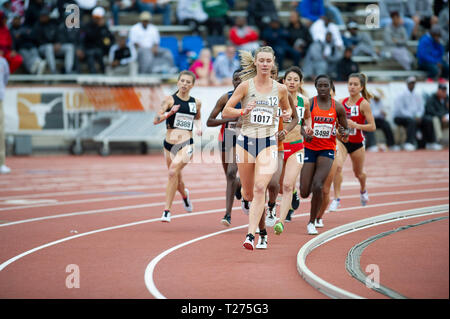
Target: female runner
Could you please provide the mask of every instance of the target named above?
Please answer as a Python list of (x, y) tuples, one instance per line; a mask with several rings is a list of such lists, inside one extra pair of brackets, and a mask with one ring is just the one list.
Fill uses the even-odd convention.
[(284, 152), (282, 176), (281, 175), (280, 184), (283, 194), (280, 207), (280, 221), (274, 227), (275, 233), (279, 235), (283, 232), (286, 219), (289, 211), (291, 211), (293, 190), (302, 167), (304, 154), (303, 149), (303, 139), (301, 133), (301, 126), (307, 123), (304, 129), (307, 134), (312, 134), (311, 124), (311, 119), (309, 107), (309, 101), (305, 96), (305, 92), (302, 87), (303, 81), (303, 75), (299, 67), (294, 66), (286, 70), (283, 81), (287, 88), (290, 96), (297, 102), (295, 112), (298, 116), (298, 121), (295, 122), (295, 128), (288, 133), (283, 141), (284, 145)]
[(172, 95), (165, 98), (160, 109), (153, 122), (155, 125), (165, 121), (167, 129), (166, 136), (164, 143), (164, 152), (168, 169), (168, 183), (166, 189), (166, 201), (164, 211), (161, 220), (164, 222), (170, 222), (171, 218), (171, 206), (177, 189), (183, 198), (184, 207), (187, 212), (192, 212), (193, 206), (189, 197), (189, 192), (183, 183), (181, 172), (191, 159), (193, 154), (193, 132), (194, 126), (198, 135), (202, 135), (201, 126), (201, 101), (195, 98), (190, 96), (190, 91), (193, 87), (195, 82), (195, 75), (190, 71), (183, 71), (179, 74), (177, 83), (178, 91)]
[(305, 149), (304, 164), (301, 171), (300, 182), (300, 194), (302, 198), (307, 198), (312, 192), (310, 219), (307, 228), (308, 234), (316, 234), (318, 233), (315, 227), (315, 221), (322, 203), (323, 193), (322, 195), (323, 184), (329, 173), (335, 156), (336, 138), (332, 134), (336, 122), (345, 129), (341, 132), (346, 136), (347, 122), (345, 110), (343, 106), (332, 98), (330, 93), (331, 85), (331, 79), (326, 75), (319, 75), (315, 80), (315, 85), (318, 95), (310, 100), (311, 106), (310, 108), (313, 134), (307, 134), (302, 127), (302, 132), (305, 139), (304, 145)]
[[(219, 137), (219, 143), (221, 151), (221, 156), (223, 168), (225, 173), (227, 182), (226, 193), (226, 212), (224, 217), (222, 218), (221, 223), (226, 226), (231, 225), (231, 212), (234, 200), (234, 196), (237, 190), (241, 187), (239, 178), (237, 176), (237, 165), (235, 160), (236, 154), (236, 139), (239, 132), (239, 128), (237, 124), (238, 118), (216, 119), (217, 117), (222, 111), (226, 103), (233, 93), (234, 91), (241, 82), (239, 74), (243, 69), (239, 69), (233, 72), (233, 82), (234, 90), (226, 93), (221, 96), (217, 102), (208, 119), (207, 124), (208, 127), (221, 126), (221, 129)], [(240, 101), (235, 108), (237, 109), (241, 109)]]
[[(236, 154), (236, 159), (242, 186), (242, 195), (245, 200), (250, 203), (248, 233), (243, 245), (245, 249), (253, 250), (256, 230), (264, 210), (266, 188), (273, 174), (277, 168), (277, 140), (275, 135), (277, 131), (276, 117), (279, 106), (282, 110), (281, 117), (285, 119), (290, 118), (291, 114), (287, 90), (285, 86), (270, 78), (270, 74), (275, 61), (275, 55), (272, 47), (264, 46), (255, 50), (254, 57), (248, 51), (241, 51), (241, 65), (243, 69), (241, 76), (242, 82), (236, 89), (226, 104), (222, 114), (223, 118), (234, 118), (242, 115), (242, 123), (241, 132), (237, 139)], [(234, 108), (241, 101), (243, 109), (239, 110)]]
[(354, 174), (360, 184), (360, 201), (362, 206), (366, 205), (369, 199), (368, 193), (366, 187), (366, 180), (367, 176), (364, 170), (365, 155), (364, 138), (362, 131), (374, 132), (376, 127), (370, 106), (369, 100), (374, 97), (367, 91), (367, 77), (361, 73), (354, 73), (349, 76), (348, 85), (348, 89), (350, 96), (340, 101), (344, 106), (348, 120), (349, 133), (348, 142), (338, 144), (340, 154), (337, 159), (338, 159), (337, 169), (334, 180), (334, 192), (335, 198), (330, 205), (330, 211), (336, 211), (340, 204), (340, 196), (343, 177), (342, 169), (348, 154), (350, 156)]

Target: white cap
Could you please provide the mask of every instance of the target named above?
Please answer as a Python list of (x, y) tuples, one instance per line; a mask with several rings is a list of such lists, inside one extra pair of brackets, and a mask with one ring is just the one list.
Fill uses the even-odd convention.
[(105, 9), (102, 7), (96, 7), (92, 12), (92, 16), (97, 17), (104, 17), (105, 13)]

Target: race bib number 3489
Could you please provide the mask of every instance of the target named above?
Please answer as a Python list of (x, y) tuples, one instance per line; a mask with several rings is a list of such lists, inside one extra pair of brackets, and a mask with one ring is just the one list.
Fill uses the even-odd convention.
[(331, 124), (316, 124), (318, 123), (314, 124), (314, 137), (321, 138), (330, 138), (333, 129), (333, 125)]
[(174, 127), (177, 128), (187, 130), (192, 130), (193, 127), (194, 115), (178, 113), (177, 112), (175, 118), (174, 123)]

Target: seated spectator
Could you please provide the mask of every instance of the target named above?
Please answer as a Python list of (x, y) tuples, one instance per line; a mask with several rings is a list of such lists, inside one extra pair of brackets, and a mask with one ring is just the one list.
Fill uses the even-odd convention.
[(28, 6), (25, 11), (24, 14), (24, 25), (26, 25), (32, 27), (39, 21), (40, 14), (41, 10), (48, 7), (45, 5), (43, 0), (29, 0)]
[(427, 100), (425, 106), (425, 116), (431, 118), (433, 122), (437, 141), (442, 141), (442, 128), (449, 128), (449, 98), (447, 92), (447, 85), (442, 83), (438, 85), (437, 92), (431, 95)]
[(420, 94), (414, 92), (416, 81), (416, 77), (409, 77), (407, 80), (407, 90), (396, 97), (395, 101), (393, 113), (395, 124), (405, 127), (407, 137), (406, 142), (403, 146), (405, 150), (412, 151), (416, 149), (416, 145), (419, 145), (419, 141), (416, 139), (417, 129), (420, 129), (422, 133), (426, 149), (439, 149), (439, 147), (436, 143), (436, 137), (434, 131), (433, 121), (424, 116), (424, 105), (423, 100)]
[(312, 38), (308, 28), (304, 26), (301, 20), (297, 11), (291, 11), (290, 13), (288, 29), (289, 31), (289, 39), (288, 41), (290, 46), (300, 53), (300, 59), (302, 59), (306, 56), (308, 48), (312, 42)]
[(338, 46), (334, 43), (332, 34), (329, 31), (326, 35), (325, 41), (318, 40), (312, 43), (308, 50), (308, 52), (303, 64), (304, 77), (313, 80), (317, 75), (324, 74), (330, 74), (331, 78), (336, 78), (336, 69), (337, 63), (342, 57), (342, 48)]
[(163, 16), (163, 24), (166, 25), (171, 25), (171, 11), (170, 0), (137, 0), (135, 1), (140, 1), (141, 11), (148, 11), (153, 14), (162, 14)]
[[(57, 40), (62, 46), (63, 50), (72, 51), (71, 47), (72, 45), (74, 51), (73, 58), (67, 57), (67, 63), (65, 60), (66, 65), (65, 70), (71, 70), (72, 68), (72, 73), (81, 73), (81, 69), (80, 62), (76, 53), (78, 52), (81, 46), (80, 37), (80, 28), (68, 28), (64, 22), (60, 22), (57, 28)], [(64, 12), (63, 19), (64, 21), (71, 12)], [(61, 57), (61, 51), (56, 53), (56, 57)], [(70, 63), (72, 63), (73, 67), (70, 67)]]
[(158, 29), (154, 25), (150, 23), (151, 18), (151, 14), (145, 11), (140, 14), (140, 21), (131, 27), (129, 34), (129, 39), (130, 43), (136, 47), (137, 53), (138, 63), (138, 67), (139, 73), (151, 73), (153, 62), (153, 52), (152, 50), (154, 46), (159, 46), (160, 40), (160, 35)]
[(301, 56), (299, 52), (289, 45), (289, 31), (282, 26), (277, 16), (271, 20), (269, 25), (264, 30), (261, 37), (266, 43), (266, 45), (271, 46), (275, 52), (275, 57), (280, 69), (284, 69), (284, 60), (286, 57), (292, 59), (294, 65), (298, 66), (300, 61)]
[(332, 5), (329, 0), (303, 0), (298, 2), (297, 7), (297, 11), (305, 20), (307, 27), (309, 27), (316, 21), (323, 16), (327, 15), (329, 17), (339, 25), (345, 25), (344, 21), (340, 12), (338, 8)]
[(177, 73), (178, 69), (175, 65), (174, 58), (172, 52), (168, 49), (160, 47), (159, 44), (155, 44), (152, 48), (153, 59), (151, 64), (149, 73), (164, 74), (173, 74)]
[(449, 71), (449, 67), (448, 63), (444, 61), (444, 48), (440, 42), (440, 38), (441, 32), (439, 25), (435, 24), (430, 31), (425, 34), (420, 38), (417, 50), (418, 65), (419, 69), (423, 70), (427, 72), (427, 78), (434, 80), (440, 78), (448, 79)]
[(399, 15), (400, 20), (400, 24), (404, 27), (407, 35), (407, 40), (411, 39), (413, 32), (415, 24), (413, 20), (405, 15), (408, 13), (406, 5), (407, 2), (403, 0), (379, 0), (378, 4), (380, 12), (380, 27), (383, 28), (392, 23), (392, 13), (395, 12)]
[(359, 32), (359, 28), (357, 23), (352, 21), (347, 26), (347, 33), (346, 31), (343, 37), (343, 40), (345, 47), (351, 47), (353, 50), (353, 56), (370, 56), (378, 60), (378, 55), (374, 47), (373, 42), (371, 36), (367, 33)]
[(442, 10), (439, 14), (438, 19), (438, 23), (441, 29), (441, 36), (443, 43), (444, 46), (448, 47), (449, 39), (449, 12), (448, 1), (447, 4)]
[(236, 48), (232, 45), (227, 45), (225, 51), (225, 52), (219, 54), (216, 58), (213, 64), (213, 68), (215, 72), (216, 77), (220, 85), (232, 85), (232, 79), (234, 71), (239, 68), (240, 64), (238, 57), (236, 53)]
[(205, 12), (202, 5), (201, 0), (179, 0), (177, 4), (177, 9), (176, 13), (179, 24), (188, 25), (193, 30), (193, 34), (200, 34), (199, 27), (207, 22), (208, 16)]
[(333, 44), (339, 47), (343, 50), (344, 46), (343, 40), (338, 26), (334, 23), (333, 23), (331, 19), (326, 16), (322, 16), (321, 18), (317, 20), (311, 25), (310, 29), (310, 33), (312, 37), (313, 41), (318, 41), (325, 42), (325, 39), (328, 32), (332, 34)]
[(409, 50), (407, 46), (408, 37), (406, 31), (406, 30), (402, 24), (402, 21), (398, 12), (391, 13), (392, 23), (386, 26), (384, 30), (384, 37), (385, 57), (391, 57), (395, 60), (406, 70), (411, 70), (413, 61), (413, 57)]
[(249, 26), (256, 26), (261, 34), (265, 28), (269, 25), (272, 19), (278, 18), (278, 11), (274, 2), (274, 0), (249, 0), (247, 7), (247, 18)]
[(238, 16), (235, 20), (235, 25), (230, 29), (229, 36), (229, 40), (235, 45), (238, 50), (242, 50), (251, 51), (256, 50), (260, 46), (258, 41), (259, 37), (257, 30), (247, 25), (246, 17), (242, 16)]
[(219, 83), (216, 78), (213, 66), (211, 51), (207, 48), (203, 48), (199, 54), (199, 58), (190, 66), (189, 70), (193, 72), (196, 76), (196, 83), (200, 86), (211, 86), (218, 85)]
[(347, 47), (344, 52), (344, 56), (343, 57), (337, 64), (337, 81), (341, 81), (346, 82), (348, 81), (348, 76), (353, 73), (358, 73), (359, 71), (359, 66), (356, 62), (352, 60), (352, 52), (353, 52), (351, 47)]
[[(378, 88), (373, 93), (374, 98), (370, 101), (370, 105), (377, 129), (381, 129), (385, 137), (387, 146), (391, 151), (397, 151), (401, 148), (395, 144), (394, 136), (392, 131), (391, 124), (387, 120), (388, 115), (387, 108), (384, 102), (384, 92)], [(375, 132), (365, 132), (366, 138), (366, 146), (369, 151), (377, 151), (378, 149)]]
[(13, 47), (13, 40), (11, 34), (7, 25), (6, 24), (6, 17), (2, 11), (0, 11), (0, 56), (3, 56), (5, 58), (9, 65), (10, 70), (10, 74), (14, 73), (23, 63), (23, 58)]
[(419, 26), (421, 26), (428, 30), (430, 29), (432, 25), (436, 24), (438, 21), (438, 17), (434, 15), (433, 8), (433, 3), (432, 5), (433, 0), (410, 0), (406, 2), (407, 8), (407, 17), (411, 18), (415, 22), (414, 28), (412, 34), (412, 38), (417, 38), (419, 31)]
[(80, 10), (80, 21), (83, 23), (89, 21), (94, 9), (97, 7), (97, 0), (75, 0)]
[(17, 15), (13, 18), (10, 30), (15, 49), (23, 58), (23, 64), (26, 71), (31, 74), (42, 74), (45, 70), (46, 65), (46, 61), (41, 58), (38, 51), (36, 38), (32, 36), (32, 29), (28, 26), (22, 25), (20, 16)]
[(75, 48), (73, 44), (69, 43), (60, 43), (61, 36), (58, 32), (58, 28), (55, 22), (50, 19), (48, 9), (43, 9), (40, 14), (40, 19), (33, 28), (33, 36), (36, 40), (38, 44), (38, 50), (41, 56), (45, 58), (51, 74), (58, 74), (55, 57), (64, 57), (64, 70), (66, 74), (72, 73), (74, 62)]
[(227, 12), (229, 8), (228, 3), (224, 0), (202, 0), (202, 5), (205, 12), (208, 16), (206, 23), (207, 28), (208, 32), (208, 35), (215, 35), (222, 36), (223, 34), (224, 27), (229, 23), (229, 19), (227, 15)]
[(137, 75), (137, 54), (134, 45), (127, 43), (127, 31), (117, 33), (117, 40), (116, 44), (112, 45), (109, 52), (108, 65), (106, 68), (106, 75), (126, 75), (133, 76)]
[(86, 27), (81, 30), (81, 46), (77, 53), (80, 59), (87, 61), (89, 73), (97, 73), (96, 63), (98, 63), (100, 73), (105, 73), (105, 65), (103, 60), (106, 55), (108, 55), (111, 45), (113, 45), (115, 40), (113, 35), (105, 24), (105, 18), (104, 20), (105, 10), (101, 7), (96, 7), (92, 12), (92, 18)]
[(114, 25), (118, 25), (120, 24), (119, 17), (119, 13), (122, 12), (142, 12), (142, 8), (140, 4), (140, 0), (110, 0), (110, 6), (113, 18), (113, 23)]

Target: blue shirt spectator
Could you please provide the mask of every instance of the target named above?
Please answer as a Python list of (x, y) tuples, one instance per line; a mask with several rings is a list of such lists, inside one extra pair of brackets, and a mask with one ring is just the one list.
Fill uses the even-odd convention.
[(440, 76), (448, 79), (448, 64), (443, 60), (444, 54), (444, 48), (440, 42), (440, 35), (441, 33), (439, 25), (434, 25), (429, 32), (422, 36), (419, 41), (417, 52), (418, 64), (419, 68), (427, 72), (428, 78), (435, 79)]

